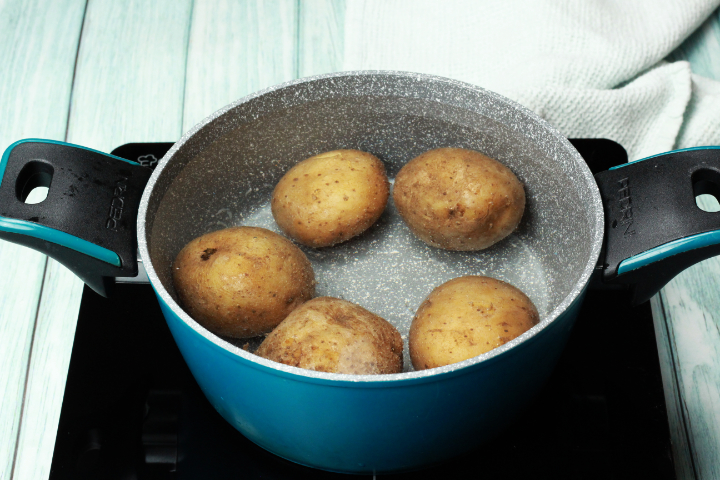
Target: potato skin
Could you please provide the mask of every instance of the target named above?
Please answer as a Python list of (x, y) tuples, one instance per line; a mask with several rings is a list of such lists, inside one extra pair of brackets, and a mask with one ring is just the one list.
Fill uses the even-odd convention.
[(509, 235), (518, 225), (524, 212), (525, 196), (523, 185), (509, 169), (500, 163), (476, 151), (457, 148), (440, 148), (423, 153), (406, 164), (396, 176), (393, 192), (393, 200), (399, 212), (413, 233), (429, 245), (450, 250), (467, 251), (485, 249)]
[(272, 213), (276, 222), (283, 232), (300, 243), (315, 248), (329, 246), (343, 242), (363, 232), (377, 220), (385, 209), (389, 195), (389, 184), (383, 163), (376, 157), (368, 153), (356, 150), (335, 150), (310, 157), (291, 168), (281, 179), (274, 189), (271, 202)]
[(209, 330), (219, 335), (237, 338), (248, 338), (271, 331), (278, 324), (295, 308), (314, 296), (315, 284), (312, 266), (302, 251), (282, 236), (263, 228), (251, 227), (232, 227), (203, 235), (188, 243), (177, 256), (172, 267), (174, 285), (181, 305), (192, 318)]
[(400, 334), (390, 323), (360, 306), (340, 299), (329, 297), (319, 297), (305, 303), (292, 312), (277, 328), (270, 333), (255, 353), (262, 357), (284, 364), (317, 371), (350, 374), (378, 374), (401, 373), (403, 368), (402, 351), (403, 346)]
[(409, 347), (412, 364), (417, 371), (452, 364), (485, 353), (517, 337), (539, 322), (539, 315), (537, 309), (526, 295), (510, 284), (489, 277), (475, 276), (466, 276), (451, 280), (434, 289), (418, 309), (411, 325), (409, 336)]

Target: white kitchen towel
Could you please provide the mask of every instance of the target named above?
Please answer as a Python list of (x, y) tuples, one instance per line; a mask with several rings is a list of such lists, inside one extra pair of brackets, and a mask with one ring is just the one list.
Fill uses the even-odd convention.
[(676, 143), (678, 148), (711, 145), (720, 145), (720, 82), (692, 74), (692, 97), (685, 113), (685, 120), (683, 124)]
[(498, 92), (531, 108), (568, 136), (610, 138), (625, 146), (631, 160), (677, 148), (720, 142), (720, 83), (693, 76), (686, 62), (664, 63), (663, 59), (676, 48), (720, 5), (720, 0), (532, 0), (444, 0), (349, 0), (345, 14), (344, 70), (378, 69), (422, 72), (458, 79)]

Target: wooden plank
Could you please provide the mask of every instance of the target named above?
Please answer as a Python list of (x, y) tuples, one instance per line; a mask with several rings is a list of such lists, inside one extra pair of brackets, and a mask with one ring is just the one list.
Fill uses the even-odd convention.
[(341, 71), (344, 51), (344, 25), (346, 4), (345, 0), (314, 0), (299, 3), (299, 15), (298, 76), (303, 77)]
[[(61, 140), (65, 138), (73, 71), (85, 1), (81, 0), (50, 2), (19, 0), (0, 0), (0, 102), (0, 151), (4, 151), (13, 142), (23, 138), (40, 137)], [(0, 419), (0, 479), (10, 478), (16, 451), (15, 447), (21, 422), (22, 407), (38, 303), (46, 261), (45, 256), (30, 249), (0, 241), (0, 321)]]
[(184, 109), (183, 132), (188, 129), (218, 109), (252, 92), (295, 78), (297, 74), (297, 2), (293, 0), (277, 0), (272, 2), (260, 0), (212, 0), (195, 3), (189, 43)]
[(76, 79), (70, 116), (68, 141), (107, 152), (124, 143), (152, 141), (176, 141), (182, 132), (180, 122), (183, 106), (183, 89), (189, 25), (193, 0), (143, 2), (139, 0), (120, 2), (109, 0), (93, 0), (90, 4), (88, 16), (79, 54)]
[(49, 258), (43, 282), (43, 289), (37, 317), (37, 323), (28, 373), (27, 388), (24, 404), (21, 429), (18, 436), (17, 453), (12, 479), (48, 479), (68, 367), (82, 291), (82, 284), (63, 266)]
[(669, 330), (667, 317), (661, 295), (655, 295), (650, 301), (652, 310), (657, 347), (669, 425), (672, 451), (677, 479), (695, 479), (693, 463), (685, 421), (685, 413), (682, 403), (682, 397), (678, 384), (679, 380), (675, 367), (674, 351)]
[(691, 466), (695, 476), (689, 478), (708, 479), (720, 478), (720, 315), (718, 311), (717, 293), (720, 288), (720, 260), (712, 259), (685, 271), (663, 289), (660, 297), (667, 327), (667, 342), (672, 350), (677, 401), (675, 406), (683, 415), (682, 424), (670, 427), (682, 430), (685, 435), (688, 448), (676, 462), (681, 467)]
[[(93, 0), (88, 7), (79, 50), (69, 121), (68, 141), (105, 151), (126, 142), (175, 140), (181, 135), (182, 103), (188, 31), (192, 6), (191, 1), (166, 0), (153, 2), (101, 0)], [(51, 260), (46, 271), (27, 383), (27, 392), (14, 476), (18, 479), (43, 479), (48, 477), (83, 283), (61, 265)]]

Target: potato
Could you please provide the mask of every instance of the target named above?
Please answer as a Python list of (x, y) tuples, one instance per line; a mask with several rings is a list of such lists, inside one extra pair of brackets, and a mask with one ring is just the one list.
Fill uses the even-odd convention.
[(317, 371), (350, 374), (377, 374), (400, 373), (403, 367), (402, 351), (403, 346), (400, 334), (390, 323), (360, 306), (340, 299), (328, 297), (319, 297), (307, 302), (292, 312), (263, 342), (255, 353), (262, 357), (284, 364)]
[(297, 164), (284, 175), (274, 189), (271, 202), (272, 214), (282, 231), (300, 243), (312, 247), (324, 247), (343, 242), (363, 232), (377, 220), (385, 209), (389, 195), (389, 184), (383, 163), (373, 155), (356, 150), (336, 150), (311, 157)]
[(413, 233), (429, 245), (450, 250), (468, 251), (485, 249), (506, 237), (517, 227), (522, 217), (525, 205), (524, 187), (511, 171), (500, 163), (478, 152), (456, 148), (441, 148), (423, 153), (406, 164), (396, 176), (393, 193), (393, 200), (399, 212)]
[(233, 227), (206, 234), (188, 243), (177, 256), (172, 267), (174, 285), (181, 305), (192, 318), (209, 330), (219, 335), (237, 338), (246, 338), (269, 332), (276, 326), (294, 309), (314, 296), (315, 284), (312, 266), (302, 251), (282, 236), (262, 228), (250, 227)]
[(419, 370), (444, 366), (477, 356), (504, 344), (520, 335), (539, 322), (538, 311), (528, 297), (512, 285), (492, 278), (479, 276), (466, 276), (451, 280), (434, 289), (418, 309), (411, 325), (409, 336), (409, 345), (411, 360), (415, 369)]

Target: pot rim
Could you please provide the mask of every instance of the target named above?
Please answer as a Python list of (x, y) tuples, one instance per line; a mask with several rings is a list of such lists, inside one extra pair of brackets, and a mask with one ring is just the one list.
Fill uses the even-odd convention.
[[(204, 119), (189, 130), (178, 140), (158, 163), (147, 184), (143, 193), (138, 213), (137, 230), (139, 251), (150, 282), (159, 298), (189, 327), (204, 338), (242, 361), (250, 362), (250, 366), (261, 365), (276, 373), (289, 374), (298, 380), (329, 380), (335, 383), (369, 384), (416, 380), (421, 378), (441, 376), (476, 365), (487, 365), (516, 346), (530, 340), (548, 327), (577, 300), (587, 285), (597, 263), (604, 237), (604, 213), (598, 187), (590, 170), (578, 152), (563, 135), (533, 111), (499, 94), (468, 83), (434, 75), (388, 70), (364, 70), (339, 72), (296, 79), (263, 89), (232, 102)], [(470, 90), (489, 97), (526, 117), (541, 127), (579, 164), (582, 178), (591, 192), (590, 210), (595, 212), (591, 252), (580, 277), (571, 290), (542, 321), (521, 335), (503, 345), (478, 356), (446, 366), (418, 371), (379, 375), (358, 375), (318, 372), (282, 364), (257, 356), (236, 346), (208, 331), (189, 316), (172, 297), (161, 282), (153, 266), (147, 242), (146, 219), (150, 197), (157, 181), (167, 165), (181, 148), (201, 129), (227, 112), (258, 97), (285, 88), (326, 79), (355, 76), (398, 77), (446, 84), (452, 87)]]

